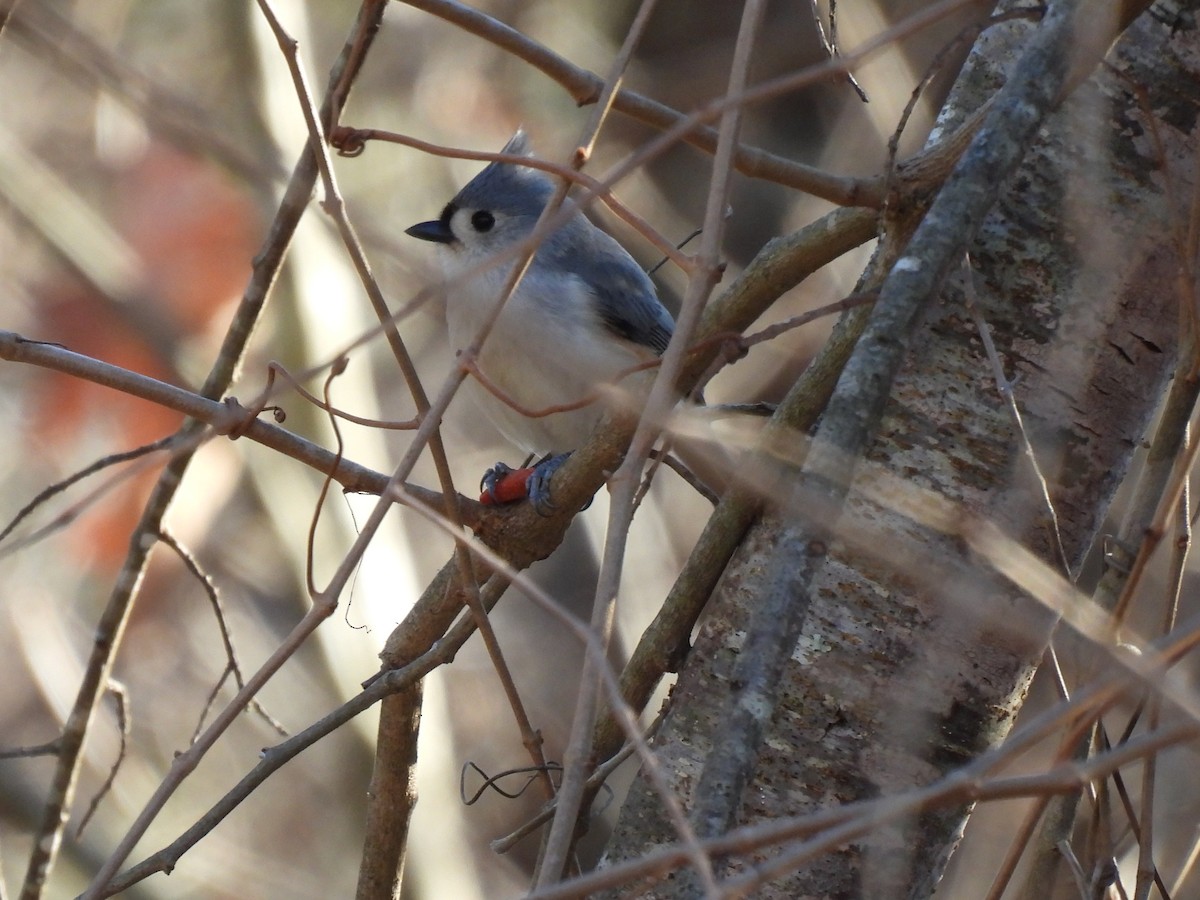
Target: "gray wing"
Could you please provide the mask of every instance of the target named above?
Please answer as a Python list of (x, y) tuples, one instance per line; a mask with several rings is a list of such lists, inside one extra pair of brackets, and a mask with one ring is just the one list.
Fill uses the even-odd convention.
[(597, 231), (593, 238), (603, 246), (603, 251), (592, 255), (587, 270), (575, 272), (586, 282), (597, 304), (597, 312), (602, 323), (617, 336), (651, 349), (657, 354), (664, 352), (673, 333), (674, 323), (671, 315), (658, 299), (653, 283), (632, 258), (610, 236)]

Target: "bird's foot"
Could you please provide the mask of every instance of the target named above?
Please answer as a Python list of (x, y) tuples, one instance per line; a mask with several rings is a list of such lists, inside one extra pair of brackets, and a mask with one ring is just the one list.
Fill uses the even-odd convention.
[(515, 469), (502, 462), (498, 462), (486, 471), (481, 480), (480, 487), (481, 493), (480, 502), (486, 505), (496, 505), (518, 501), (528, 496), (527, 484), (534, 471), (534, 467), (526, 467)]
[(550, 485), (553, 475), (570, 457), (570, 452), (557, 455), (549, 456), (538, 462), (533, 468), (533, 472), (528, 480), (527, 489), (529, 500), (538, 514), (544, 516), (550, 516), (558, 509), (551, 497)]
[(557, 508), (550, 496), (550, 485), (554, 472), (569, 458), (570, 453), (547, 457), (533, 466), (514, 469), (500, 461), (484, 474), (480, 487), (482, 492), (480, 502), (486, 505), (496, 505), (528, 498), (537, 513), (543, 516), (551, 516)]

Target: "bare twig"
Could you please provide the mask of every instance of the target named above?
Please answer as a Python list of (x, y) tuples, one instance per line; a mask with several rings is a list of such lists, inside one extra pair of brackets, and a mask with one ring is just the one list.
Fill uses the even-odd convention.
[[(24, 505), (0, 532), (0, 542), (4, 539), (37, 508), (46, 502), (89, 476), (120, 463), (135, 460), (161, 450), (167, 450), (176, 438), (172, 436), (117, 454), (110, 454), (59, 481), (37, 492), (37, 496)], [(5, 342), (4, 334), (0, 333), (0, 343)], [(41, 344), (42, 347), (53, 347), (55, 344)]]
[[(85, 478), (122, 462), (133, 460), (143, 460), (138, 464), (111, 476), (66, 510), (55, 516), (53, 520), (18, 540), (10, 541), (0, 551), (0, 558), (11, 555), (22, 549), (71, 524), (84, 511), (102, 496), (151, 465), (146, 459), (150, 455), (173, 448), (177, 436), (171, 436), (133, 450), (109, 455), (92, 463), (68, 477), (42, 490), (18, 512), (0, 533), (0, 542), (8, 537), (21, 522), (52, 498)], [(0, 344), (5, 336), (0, 332)]]
[[(578, 620), (528, 578), (511, 566), (501, 557), (484, 545), (449, 527), (448, 522), (414, 498), (406, 496), (401, 487), (397, 492), (397, 498), (422, 514), (425, 518), (455, 539), (456, 543), (481, 556), (501, 577), (504, 586), (511, 582), (542, 609), (567, 627), (585, 647), (585, 659), (592, 659), (599, 682), (618, 718), (620, 727), (659, 795), (669, 816), (691, 853), (690, 859), (697, 868), (707, 866), (707, 859), (696, 847), (681, 806), (670, 788), (655, 756), (648, 747), (648, 734), (644, 737), (639, 729), (635, 712), (622, 703), (618, 681), (609, 666), (604, 638), (590, 626)], [(553, 805), (561, 802), (561, 790)], [(589, 780), (589, 784), (598, 784), (602, 781)], [(548, 812), (546, 819), (553, 818)]]
[[(945, 0), (923, 8), (920, 12), (867, 41), (853, 51), (793, 75), (787, 75), (726, 96), (689, 116), (623, 88), (613, 99), (613, 109), (678, 137), (706, 152), (716, 152), (719, 133), (703, 125), (716, 120), (730, 105), (739, 107), (847, 73), (879, 50), (948, 16), (965, 6), (969, 0)], [(493, 43), (534, 66), (563, 87), (579, 105), (597, 102), (604, 82), (593, 73), (576, 66), (511, 27), (454, 0), (404, 0), (408, 5), (425, 10)], [(739, 145), (734, 148), (733, 161), (738, 171), (751, 177), (764, 178), (799, 189), (841, 205), (880, 206), (883, 200), (883, 178), (857, 179), (833, 175), (755, 148)]]
[[(380, 420), (359, 416), (329, 405), (327, 401), (317, 397), (306, 390), (296, 377), (291, 374), (281, 363), (273, 360), (267, 363), (268, 381), (263, 393), (269, 396), (276, 375), (281, 376), (299, 396), (331, 416), (362, 426), (387, 430), (415, 430), (420, 422), (417, 418), (401, 421)], [(344, 353), (339, 355), (338, 360), (346, 358)]]
[[(529, 766), (507, 769), (490, 775), (477, 764), (468, 760), (460, 770), (459, 792), (461, 802), (466, 806), (474, 805), (486, 792), (491, 791), (507, 799), (516, 799), (524, 795), (527, 790), (544, 773), (553, 773), (561, 770), (561, 766), (555, 763), (547, 763), (543, 771)], [(519, 775), (525, 777), (524, 783), (517, 789), (507, 789), (500, 786), (499, 782), (503, 779), (510, 779)], [(476, 772), (482, 780), (478, 787), (468, 795), (466, 780), (468, 771)]]
[[(327, 118), (319, 119), (298, 57), (295, 41), (286, 34), (267, 0), (259, 0), (259, 6), (273, 31), (287, 61), (309, 132), (311, 145), (325, 189), (323, 207), (336, 224), (344, 246), (369, 297), (387, 341), (423, 422), (427, 426), (414, 442), (416, 452), (428, 446), (443, 489), (443, 509), (448, 518), (457, 525), (461, 522), (452, 478), (435, 416), (429, 415), (430, 404), (415, 367), (370, 267), (337, 187), (325, 137), (340, 110), (334, 107)], [(408, 693), (409, 703), (385, 703), (381, 720), (375, 773), (388, 772), (382, 782), (376, 778), (372, 792), (375, 816), (389, 815), (390, 822), (378, 822), (367, 834), (359, 883), (385, 883), (401, 870), (411, 798), (404, 779), (394, 775), (406, 769), (416, 757), (419, 689)], [(495, 667), (506, 690), (536, 766), (545, 764), (540, 752), (540, 738), (528, 722), (481, 603), (470, 558), (456, 549), (459, 579)], [(350, 569), (342, 565), (325, 595), (336, 601)], [(368, 527), (372, 533), (379, 525), (390, 501), (382, 494)], [(382, 785), (406, 785), (399, 791), (385, 790)], [(358, 555), (366, 545), (361, 539), (355, 546)], [(318, 597), (310, 578), (310, 592)]]
[[(146, 508), (120, 578), (97, 628), (96, 647), (103, 649), (90, 662), (64, 733), (65, 746), (56, 774), (52, 800), (47, 804), (26, 877), (27, 900), (36, 897), (51, 865), (64, 810), (73, 793), (83, 738), (93, 713), (100, 687), (107, 682), (123, 625), (131, 609), (134, 592), (148, 559), (150, 542), (140, 541), (139, 535), (161, 531), (162, 518), (193, 456), (190, 452), (173, 458)], [(201, 393), (209, 399), (224, 394), (245, 353), (246, 345), (265, 307), (265, 302), (295, 228), (306, 207), (317, 172), (311, 154), (306, 149), (298, 163), (263, 251), (256, 259), (255, 270), (225, 338), (221, 352)], [(174, 760), (171, 770), (120, 843), (97, 872), (84, 896), (95, 899), (102, 891), (161, 808), (204, 753), (265, 682), (322, 619), (310, 614), (235, 698), (198, 741)], [(358, 69), (350, 64), (352, 46), (372, 42), (385, 4), (366, 0), (352, 30), (352, 35), (332, 70), (326, 108), (342, 102), (336, 92), (347, 90)], [(182, 433), (189, 442), (203, 429), (198, 425), (188, 425)]]
[[(1140, 818), (1131, 820), (1131, 826), (1136, 829), (1139, 846), (1137, 873), (1134, 900), (1149, 900), (1151, 885), (1157, 886), (1162, 897), (1170, 897), (1154, 859), (1154, 820), (1157, 777), (1157, 757), (1149, 756), (1143, 766)], [(1163, 634), (1171, 633), (1176, 625), (1187, 557), (1189, 553), (1192, 533), (1189, 478), (1181, 495), (1176, 520), (1176, 539), (1173, 543), (1170, 566), (1170, 587), (1163, 623)], [(1162, 706), (1160, 698), (1152, 697), (1149, 702), (1147, 729), (1153, 731), (1159, 729)], [(1185, 434), (1185, 445), (1190, 442)]]
[(76, 838), (80, 837), (103, 799), (111, 789), (117, 774), (126, 756), (130, 731), (129, 706), (128, 691), (122, 683), (115, 680), (110, 680), (105, 694), (112, 697), (114, 703), (119, 742), (118, 752), (103, 783), (91, 799), (75, 830)]
[(740, 343), (743, 348), (748, 350), (758, 344), (772, 340), (789, 331), (830, 315), (872, 303), (878, 298), (878, 291), (867, 291), (853, 294), (840, 300), (807, 311), (762, 329), (743, 338)]
[[(829, 0), (829, 29), (827, 35), (816, 0), (810, 0), (810, 5), (814, 25), (823, 48), (830, 58), (838, 58), (841, 54), (838, 43), (837, 29), (836, 0)], [(846, 74), (847, 80), (861, 100), (865, 103), (870, 101), (867, 95), (851, 71)]]
[[(244, 680), (233, 643), (232, 634), (222, 605), (217, 587), (191, 552), (179, 542), (172, 532), (164, 528), (159, 531), (158, 539), (175, 553), (185, 568), (200, 585), (212, 609), (226, 657), (226, 666), (219, 683), (214, 689), (214, 694), (226, 677), (232, 676), (239, 690), (244, 686)], [(252, 701), (251, 706), (266, 723), (280, 735), (286, 737), (287, 732), (279, 721), (269, 713), (257, 698)], [(193, 741), (202, 727), (204, 716), (198, 722)]]
[[(323, 474), (333, 473), (334, 478), (346, 491), (380, 494), (387, 483), (387, 476), (347, 460), (339, 460), (336, 455), (278, 426), (255, 419), (247, 420), (247, 411), (234, 398), (218, 401), (128, 370), (99, 361), (44, 342), (32, 341), (10, 332), (0, 331), (0, 358), (49, 368), (91, 381), (181, 412), (211, 427), (215, 433), (247, 438), (304, 464)], [(189, 453), (212, 433), (198, 432), (174, 435), (149, 447)], [(467, 520), (477, 518), (479, 507), (459, 497), (459, 509)], [(423, 496), (428, 502), (438, 502), (440, 495), (412, 485), (412, 491)]]
[(0, 749), (0, 759), (7, 759), (28, 758), (51, 755), (57, 755), (61, 749), (61, 741), (56, 739), (42, 744)]
[[(742, 106), (733, 102), (723, 108), (714, 168), (707, 199), (700, 246), (673, 336), (624, 461), (609, 483), (612, 496), (603, 557), (593, 608), (592, 628), (607, 639), (612, 626), (614, 608), (640, 470), (657, 435), (654, 423), (678, 400), (673, 385), (707, 299), (719, 276), (719, 250), (724, 231), (734, 153), (740, 128)], [(537, 883), (540, 889), (560, 878), (584, 791), (587, 761), (591, 754), (591, 736), (597, 714), (596, 663), (586, 661), (564, 764), (565, 768), (556, 811)], [(764, 4), (751, 0), (746, 4), (735, 47), (728, 88), (730, 97), (743, 94)], [(695, 874), (706, 892), (714, 889), (712, 868), (704, 856)]]
[(963, 255), (963, 287), (966, 307), (974, 322), (982, 343), (996, 383), (996, 388), (1007, 405), (1020, 438), (1023, 449), (1041, 493), (1041, 497), (1051, 524), (1052, 541), (1064, 574), (1074, 581), (1074, 574), (1064, 545), (1057, 511), (1050, 493), (1049, 484), (1038, 461), (1016, 400), (1012, 385), (1005, 372), (987, 323), (980, 312), (976, 301), (973, 270), (969, 255)]
[[(549, 804), (512, 833), (491, 842), (490, 847), (494, 852), (502, 854), (507, 852), (523, 839), (542, 825), (550, 821), (554, 812), (554, 804)], [(607, 780), (625, 760), (638, 751), (640, 741), (628, 740), (614, 755), (595, 768), (588, 780), (587, 791), (589, 795), (607, 782)], [(661, 726), (664, 717), (660, 713), (639, 739), (648, 747)]]
[(114, 896), (156, 872), (170, 872), (183, 855), (227, 816), (273, 774), (306, 749), (385, 698), (411, 687), (432, 670), (450, 661), (475, 629), (468, 620), (434, 647), (405, 666), (386, 672), (357, 695), (308, 728), (264, 751), (258, 764), (174, 842), (112, 880), (98, 896)]

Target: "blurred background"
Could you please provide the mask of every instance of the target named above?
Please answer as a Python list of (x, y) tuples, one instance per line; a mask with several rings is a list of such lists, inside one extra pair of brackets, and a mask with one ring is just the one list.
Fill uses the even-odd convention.
[[(307, 134), (286, 64), (253, 3), (24, 0), (12, 9), (0, 40), (0, 327), (192, 389), (202, 384)], [(161, 461), (107, 470), (42, 504), (15, 532), (19, 538), (66, 516), (70, 522), (0, 561), (0, 742), (6, 748), (53, 741), (75, 696), (95, 626)], [(114, 675), (125, 686), (131, 734), (124, 764), (82, 836), (73, 830), (118, 757), (119, 727), (111, 701), (90, 734), (70, 830), (47, 896), (75, 895), (120, 837), (200, 722), (214, 688), (218, 705), (231, 697), (220, 634), (202, 587), (169, 550), (159, 546), (139, 595)], [(547, 77), (476, 36), (400, 2), (392, 3), (341, 121), (473, 150), (496, 150), (523, 124), (543, 158), (566, 160), (590, 114)], [(369, 713), (291, 762), (185, 857), (170, 877), (155, 876), (127, 894), (140, 897), (328, 898), (353, 894), (376, 719)], [(214, 440), (202, 449), (167, 520), (175, 537), (195, 555), (219, 592), (243, 671), (253, 671), (309, 606), (303, 578), (307, 532), (321, 483), (318, 475), (247, 441)], [(537, 839), (500, 858), (486, 844), (523, 823), (538, 801), (488, 794), (468, 808), (459, 799), (459, 772), (468, 761), (491, 773), (526, 763), (519, 735), (486, 657), (474, 641), (427, 686), (407, 895), (446, 898), (513, 896), (524, 888)], [(267, 687), (261, 702), (288, 732), (299, 731), (352, 695), (377, 670), (380, 645), (449, 554), (449, 540), (398, 510), (371, 548), (337, 613)], [(6, 523), (39, 491), (103, 457), (164, 437), (180, 425), (180, 416), (116, 392), (31, 367), (0, 364), (0, 520)], [(958, 13), (878, 54), (857, 72), (869, 104), (842, 81), (821, 84), (748, 109), (742, 139), (789, 158), (850, 176), (879, 172), (899, 114), (935, 52), (990, 4), (966, 2)], [(268, 361), (318, 373), (376, 323), (317, 196), (295, 240), (235, 393), (244, 400), (259, 393)], [(359, 158), (335, 160), (340, 189), (393, 309), (434, 278), (430, 248), (402, 235), (409, 224), (433, 217), (480, 164), (442, 159), (391, 144), (371, 144)], [(629, 70), (626, 87), (686, 112), (723, 93), (741, 4), (663, 0)], [(556, 621), (514, 593), (495, 612), (496, 627), (549, 758), (560, 759), (573, 706), (580, 650)], [(652, 614), (702, 526), (709, 505), (665, 471), (636, 517), (621, 596), (620, 642), (628, 648)], [(637, 8), (634, 2), (503, 0), (475, 5), (581, 67), (606, 73)], [(281, 738), (265, 718), (249, 713), (221, 740), (132, 855), (135, 862), (177, 837)], [(711, 167), (707, 155), (681, 146), (618, 185), (617, 195), (672, 241), (682, 240), (700, 224)], [(726, 283), (767, 241), (814, 219), (829, 206), (781, 186), (738, 176), (728, 226)], [(53, 768), (51, 756), (0, 761), (0, 865), (9, 890), (19, 885)], [(758, 348), (711, 384), (709, 402), (780, 398), (825, 335), (825, 321)], [(414, 411), (389, 352), (376, 340), (356, 349), (333, 389), (333, 403), (360, 416), (401, 420)], [(535, 577), (568, 608), (588, 617), (606, 505), (602, 494)], [(353, 3), (274, 3), (318, 91), (355, 20)], [(825, 58), (806, 3), (771, 3), (752, 72), (752, 82), (799, 70)], [(484, 468), (514, 455), (470, 410), (453, 407), (444, 432), (458, 489), (471, 495)], [(324, 509), (312, 561), (319, 585), (334, 570), (374, 500), (335, 493)], [(431, 393), (452, 363), (438, 308), (429, 304), (399, 323)], [(866, 250), (794, 290), (769, 316), (775, 321), (850, 294)], [(838, 37), (848, 51), (925, 4), (893, 1), (841, 5)], [(347, 458), (388, 473), (407, 447), (406, 433), (345, 426)], [(603, 129), (590, 173), (600, 175), (655, 134), (615, 113)], [(901, 156), (919, 147), (956, 63), (954, 55), (908, 125)], [(285, 426), (330, 448), (334, 441), (322, 416), (290, 394)], [(647, 243), (601, 210), (596, 214), (648, 268), (659, 260)], [(674, 309), (685, 278), (667, 265), (654, 274), (663, 298)], [(438, 485), (426, 461), (415, 480)], [(594, 830), (590, 853), (604, 844), (603, 824)]]

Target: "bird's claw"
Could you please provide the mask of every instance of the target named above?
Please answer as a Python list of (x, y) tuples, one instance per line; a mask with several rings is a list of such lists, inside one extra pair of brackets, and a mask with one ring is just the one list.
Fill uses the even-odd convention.
[(543, 517), (551, 516), (557, 509), (557, 505), (552, 500), (550, 487), (553, 475), (569, 457), (569, 453), (548, 457), (535, 465), (527, 484), (527, 495), (536, 512)]
[(481, 496), (479, 501), (487, 505), (496, 505), (522, 499), (527, 495), (526, 484), (532, 472), (532, 468), (515, 469), (502, 462), (498, 462), (485, 472), (480, 483)]
[(513, 472), (512, 468), (503, 462), (498, 462), (483, 474), (478, 489), (493, 503), (499, 502), (497, 495), (497, 489), (500, 482)]
[(538, 515), (549, 517), (557, 511), (557, 505), (552, 501), (550, 485), (554, 474), (571, 454), (563, 454), (545, 458), (534, 466), (515, 469), (499, 461), (485, 473), (480, 484), (481, 496), (479, 501), (487, 505), (496, 505), (528, 498)]

